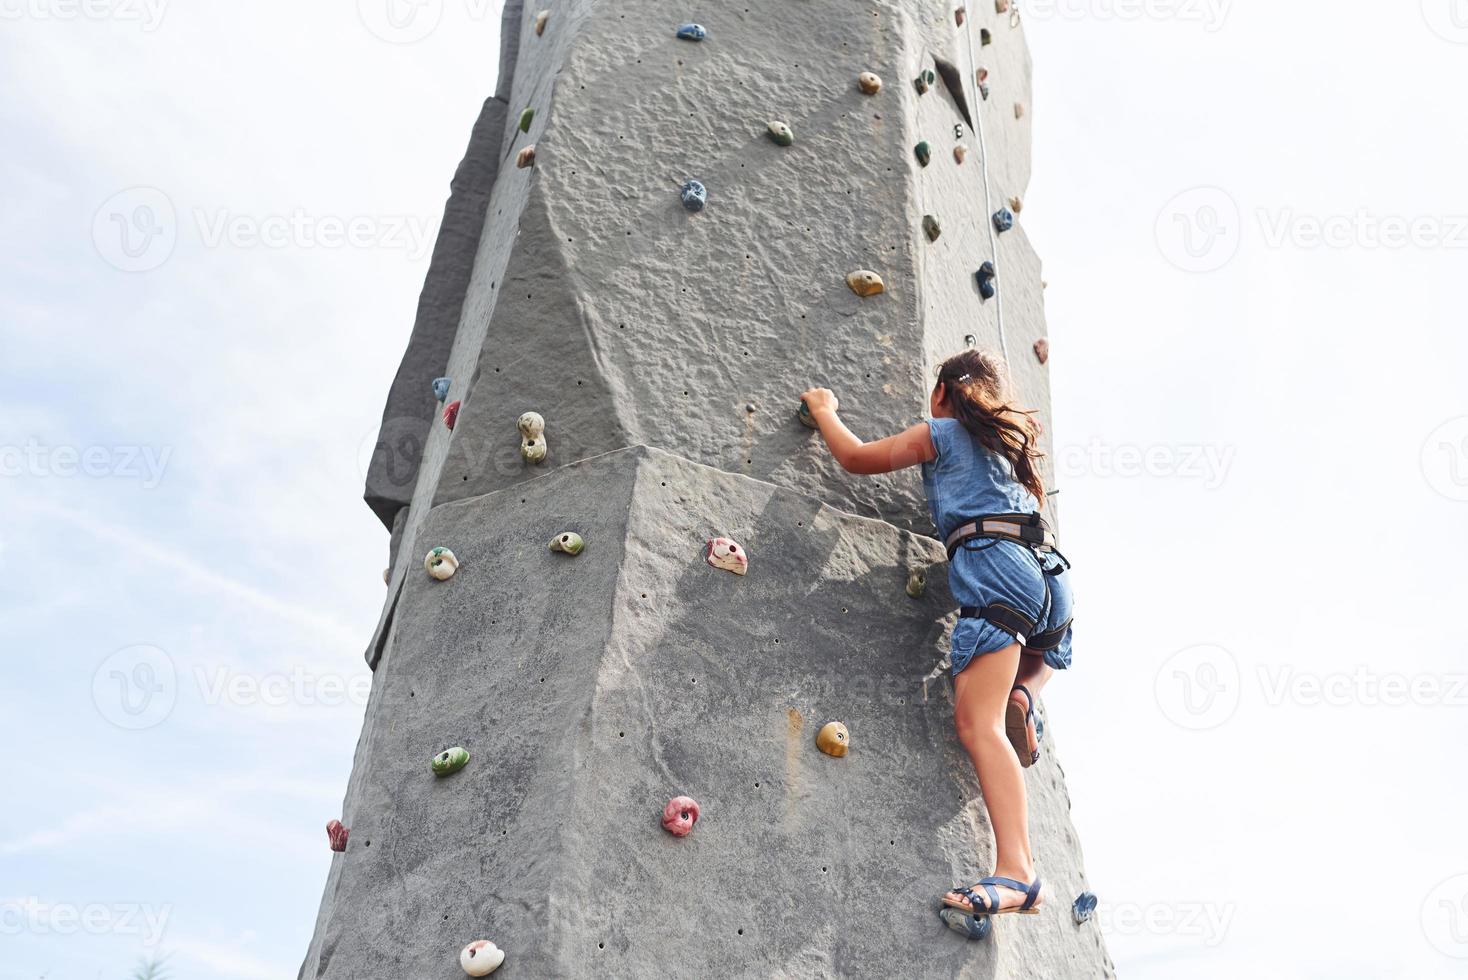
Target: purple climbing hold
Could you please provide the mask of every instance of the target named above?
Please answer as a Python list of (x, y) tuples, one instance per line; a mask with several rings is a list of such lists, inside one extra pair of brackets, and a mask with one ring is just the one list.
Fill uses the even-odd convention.
[(996, 271), (994, 264), (990, 261), (985, 261), (975, 275), (980, 294), (985, 299), (993, 299), (997, 292)]

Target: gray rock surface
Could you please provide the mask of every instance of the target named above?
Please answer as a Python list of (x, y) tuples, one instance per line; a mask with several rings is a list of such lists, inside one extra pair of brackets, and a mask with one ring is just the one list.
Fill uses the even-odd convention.
[[(1039, 917), (1001, 917), (991, 939), (971, 944), (945, 928), (935, 912), (942, 890), (987, 873), (993, 845), (972, 768), (953, 735), (950, 683), (938, 672), (954, 612), (914, 471), (874, 480), (846, 476), (793, 415), (796, 393), (812, 382), (834, 386), (859, 433), (882, 436), (922, 417), (934, 366), (969, 337), (1008, 352), (1019, 403), (1048, 412), (1048, 379), (1029, 348), (1044, 332), (1039, 262), (1022, 228), (996, 235), (989, 217), (1028, 182), (1030, 65), (1021, 30), (989, 3), (972, 7), (961, 30), (946, 5), (812, 0), (756, 7), (556, 0), (544, 36), (533, 34), (537, 7), (507, 3), (499, 90), (476, 129), (468, 157), (496, 163), (472, 255), (461, 237), (439, 248), (467, 280), (430, 276), (436, 314), (418, 323), (384, 419), (434, 417), (411, 457), (411, 495), (399, 476), (367, 497), (392, 530), (390, 587), (366, 656), (377, 672), (342, 815), (352, 841), (334, 860), (302, 979), (459, 977), (458, 949), (486, 937), (509, 952), (498, 977), (1092, 977), (1113, 975), (1095, 923), (1073, 924), (1069, 903), (1086, 885), (1050, 722), (1042, 764), (1027, 772), (1035, 846), (1049, 901)], [(704, 814), (691, 836), (676, 840), (658, 826), (662, 804), (679, 793), (698, 798)], [(706, 566), (702, 547), (714, 535), (735, 537), (753, 556), (745, 578)], [(515, 421), (527, 409), (545, 415), (550, 456), (540, 467), (522, 461)], [(976, 134), (943, 81), (920, 97), (910, 80), (940, 59), (958, 69)], [(427, 381), (446, 373), (464, 406), (452, 434), (437, 419)], [(832, 718), (850, 726), (854, 749), (844, 760), (819, 754), (814, 732)], [(436, 780), (428, 758), (456, 744), (474, 756), (464, 772)], [(449, 546), (463, 564), (446, 583), (422, 571), (424, 552)], [(843, 281), (857, 267), (879, 271), (888, 292), (859, 300)], [(709, 186), (708, 208), (686, 213), (676, 190), (690, 176)], [(982, 301), (972, 274), (985, 259), (999, 266), (1000, 297)], [(570, 529), (587, 539), (579, 558), (549, 552), (551, 536)], [(938, 564), (920, 601), (903, 591), (913, 566)], [(795, 145), (777, 147), (764, 132), (771, 118), (793, 126)], [(702, 43), (676, 40), (675, 26), (692, 19), (710, 30)], [(884, 77), (879, 96), (857, 92), (861, 70)], [(944, 234), (930, 244), (920, 228), (924, 213), (939, 216)], [(990, 70), (988, 101), (972, 85), (978, 64)], [(503, 165), (533, 142), (534, 168)], [(934, 147), (925, 169), (912, 154), (919, 138)], [(516, 127), (523, 108), (536, 109), (528, 134)], [(450, 345), (443, 315), (459, 304)]]

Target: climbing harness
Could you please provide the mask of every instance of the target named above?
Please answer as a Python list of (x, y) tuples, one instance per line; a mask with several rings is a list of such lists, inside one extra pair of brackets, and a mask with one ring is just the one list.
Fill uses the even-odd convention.
[[(1010, 634), (1029, 649), (1041, 651), (1053, 650), (1059, 646), (1073, 620), (1069, 620), (1052, 630), (1036, 633), (1036, 628), (1048, 618), (1052, 603), (1049, 577), (1061, 574), (1072, 566), (1056, 547), (1054, 535), (1039, 514), (998, 514), (982, 516), (957, 528), (947, 536), (945, 544), (950, 562), (964, 542), (975, 539), (989, 539), (1010, 541), (1024, 546), (1039, 565), (1045, 577), (1045, 598), (1039, 617), (1033, 617), (1006, 604), (997, 602), (981, 607), (966, 606), (961, 609), (960, 618), (982, 619)], [(1040, 554), (1053, 554), (1060, 560), (1055, 569), (1045, 569)]]

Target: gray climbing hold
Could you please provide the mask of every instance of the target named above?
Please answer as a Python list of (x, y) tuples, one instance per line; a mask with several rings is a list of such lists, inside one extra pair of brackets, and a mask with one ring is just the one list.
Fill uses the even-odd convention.
[(702, 41), (708, 33), (702, 25), (695, 23), (686, 23), (678, 27), (676, 34), (679, 39), (694, 41)]
[(1076, 924), (1082, 924), (1092, 917), (1097, 907), (1098, 899), (1094, 893), (1085, 890), (1075, 900), (1073, 904), (1073, 916)]
[(917, 599), (922, 597), (925, 591), (926, 581), (926, 573), (924, 569), (912, 569), (909, 573), (905, 592), (912, 598)]
[(685, 208), (690, 212), (698, 212), (704, 209), (707, 201), (707, 191), (705, 187), (699, 180), (689, 179), (683, 185), (680, 191), (680, 197)]
[(929, 142), (924, 140), (917, 143), (914, 148), (915, 155), (921, 166), (925, 167), (929, 164), (931, 157), (931, 148)]
[(922, 226), (925, 234), (930, 242), (936, 241), (939, 237), (941, 233), (941, 228), (939, 223), (935, 216), (926, 214), (922, 220)]
[(981, 296), (985, 299), (993, 299), (997, 292), (995, 265), (990, 261), (985, 261), (976, 273), (976, 280)]
[(989, 916), (973, 916), (954, 908), (943, 908), (939, 913), (943, 921), (950, 929), (963, 935), (970, 940), (979, 941), (988, 937), (992, 929), (992, 922)]
[(451, 383), (451, 379), (447, 377), (441, 377), (433, 380), (432, 385), (433, 392), (437, 401), (442, 402), (445, 400), (450, 388)]
[(518, 127), (521, 132), (528, 132), (534, 117), (535, 112), (533, 108), (528, 107), (521, 112), (519, 119)]
[(1014, 214), (1006, 208), (1002, 208), (993, 215), (993, 223), (997, 232), (1002, 233), (1006, 232), (1012, 229), (1014, 225)]
[(793, 144), (793, 132), (788, 124), (781, 121), (770, 121), (767, 126), (768, 132), (772, 140), (779, 146), (787, 147)]

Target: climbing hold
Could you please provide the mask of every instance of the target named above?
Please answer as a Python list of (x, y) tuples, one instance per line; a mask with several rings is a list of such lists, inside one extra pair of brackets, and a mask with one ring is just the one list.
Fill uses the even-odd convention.
[(930, 242), (937, 240), (941, 233), (941, 228), (939, 223), (935, 216), (931, 215), (925, 215), (922, 220), (922, 227), (927, 237)]
[(695, 23), (687, 23), (678, 27), (677, 32), (677, 37), (681, 39), (693, 41), (700, 41), (706, 37), (707, 31), (702, 25)]
[(968, 939), (978, 941), (988, 937), (992, 929), (991, 916), (973, 916), (955, 908), (945, 908), (940, 910), (940, 916), (949, 928), (963, 935)]
[(1075, 900), (1073, 904), (1073, 916), (1076, 923), (1081, 924), (1089, 920), (1097, 909), (1098, 899), (1094, 893), (1085, 890)]
[(551, 13), (548, 9), (538, 12), (535, 22), (535, 32), (537, 36), (542, 36)]
[(874, 95), (879, 92), (883, 84), (881, 78), (872, 72), (863, 72), (859, 74), (857, 81), (859, 89), (863, 94), (870, 95)]
[(990, 88), (987, 82), (981, 81), (978, 84), (978, 89), (982, 99), (986, 101), (990, 98)]
[(517, 154), (516, 161), (517, 167), (521, 169), (532, 167), (534, 165), (536, 154), (535, 146), (533, 144), (522, 148)]
[(1042, 337), (1034, 343), (1033, 349), (1039, 363), (1043, 365), (1048, 362), (1049, 350), (1049, 346), (1048, 339)]
[(815, 429), (819, 429), (819, 426), (810, 411), (806, 402), (802, 399), (797, 414), (799, 421), (808, 428)]
[(528, 132), (534, 117), (535, 112), (533, 108), (527, 107), (521, 113), (519, 119), (518, 127), (521, 132)]
[(389, 584), (390, 580), (391, 572), (391, 567), (383, 569), (383, 580), (385, 585)]
[(545, 426), (544, 418), (538, 413), (532, 411), (522, 414), (517, 421), (517, 427), (522, 437), (521, 453), (527, 462), (538, 464), (546, 458), (547, 445), (543, 435)]
[(705, 187), (699, 180), (689, 179), (683, 185), (680, 192), (680, 196), (685, 209), (691, 212), (699, 212), (705, 207), (707, 199), (707, 191)]
[(445, 400), (451, 384), (451, 379), (447, 377), (442, 377), (432, 380), (432, 389), (436, 399), (441, 403)]
[(962, 27), (965, 22), (966, 16), (966, 9), (960, 5), (955, 11), (955, 16), (956, 26)]
[(1017, 196), (1009, 198), (1008, 202), (1011, 210), (1016, 214), (1021, 213), (1023, 208), (1023, 199)]
[(460, 966), (468, 976), (485, 976), (491, 973), (504, 962), (505, 953), (492, 942), (485, 940), (479, 940), (469, 944), (461, 951)]
[(454, 430), (461, 403), (460, 399), (455, 401), (446, 406), (442, 414), (443, 422), (450, 431)]
[(967, 156), (968, 150), (966, 146), (959, 144), (954, 147), (953, 151), (953, 155), (956, 163), (961, 165)]
[(985, 67), (979, 67), (976, 71), (976, 80), (979, 82), (986, 82), (989, 76), (989, 70)]
[(931, 86), (936, 80), (936, 74), (931, 70), (922, 70), (914, 80), (914, 85), (919, 95), (926, 94), (929, 90)]
[(349, 828), (345, 827), (339, 820), (333, 819), (326, 826), (330, 848), (334, 852), (342, 852), (346, 851), (349, 835)]
[(726, 537), (717, 537), (710, 540), (706, 547), (706, 561), (710, 566), (730, 571), (740, 575), (746, 574), (748, 565), (747, 552), (736, 542)]
[(454, 575), (459, 565), (457, 558), (447, 547), (434, 547), (425, 558), (424, 566), (429, 575), (440, 581), (446, 580)]
[(996, 271), (992, 262), (985, 261), (975, 275), (981, 296), (985, 299), (993, 299), (997, 292), (996, 280)]
[(454, 747), (444, 751), (433, 757), (431, 764), (432, 771), (437, 776), (446, 776), (458, 772), (469, 762), (470, 757), (468, 751), (461, 747)]
[(911, 569), (909, 574), (906, 586), (906, 593), (912, 598), (917, 599), (922, 597), (925, 591), (926, 581), (926, 573), (924, 569)]
[(1006, 232), (1012, 229), (1014, 224), (1014, 214), (1005, 208), (1002, 208), (994, 214), (992, 219), (997, 232), (1002, 233)]
[(846, 276), (846, 282), (850, 289), (858, 295), (864, 298), (874, 296), (884, 292), (885, 286), (881, 277), (875, 272), (868, 270), (856, 270)]
[(1011, 0), (995, 0), (996, 13), (1002, 13), (1000, 14), (1009, 12), (1010, 8)]
[(964, 342), (966, 348), (973, 348), (977, 346), (977, 339), (975, 335), (965, 335)]
[(579, 535), (573, 532), (564, 532), (552, 540), (549, 545), (551, 551), (559, 552), (574, 556), (579, 555), (584, 547), (584, 541)]
[(790, 146), (793, 142), (793, 133), (789, 125), (781, 121), (770, 121), (767, 128), (771, 138), (778, 146)]
[(818, 732), (816, 742), (818, 749), (824, 753), (834, 757), (843, 757), (848, 753), (850, 743), (849, 734), (846, 728), (841, 722), (831, 721), (824, 725)]
[(1014, 112), (1016, 120), (1024, 118), (1026, 110), (1025, 105), (1022, 103), (1016, 102), (1014, 108)]
[(992, 44), (993, 39), (991, 31), (987, 28), (981, 28), (980, 34), (981, 38), (981, 44), (985, 46)]
[(685, 796), (678, 796), (669, 800), (664, 809), (662, 819), (663, 828), (677, 837), (687, 836), (692, 830), (700, 815), (699, 805), (693, 798)]
[(925, 167), (929, 164), (931, 157), (931, 148), (929, 142), (924, 140), (917, 143), (914, 148), (915, 155), (921, 166)]

